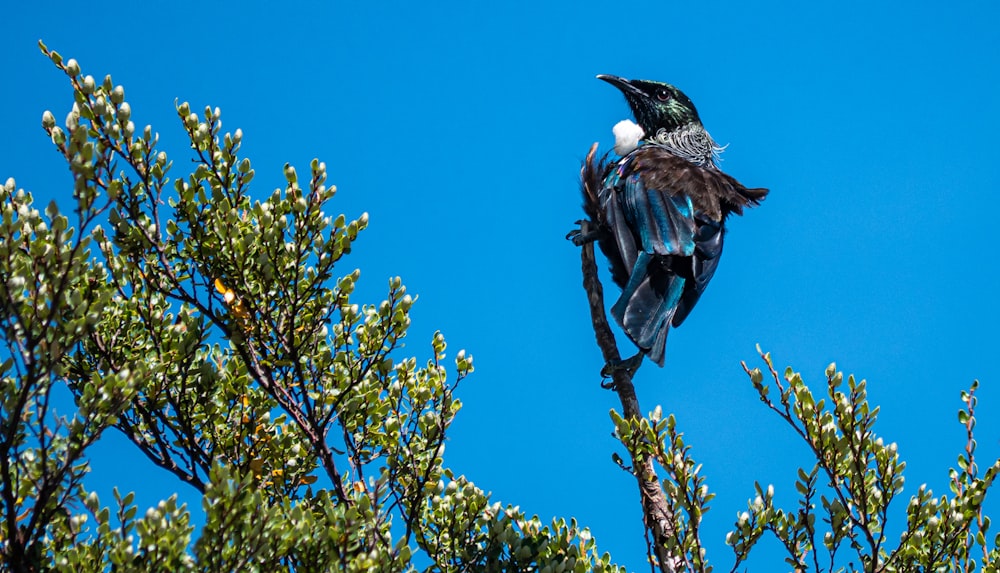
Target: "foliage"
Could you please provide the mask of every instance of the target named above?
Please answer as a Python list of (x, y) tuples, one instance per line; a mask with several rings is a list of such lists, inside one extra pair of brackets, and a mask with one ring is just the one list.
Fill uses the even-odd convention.
[[(900, 460), (896, 443), (887, 444), (873, 431), (879, 409), (868, 404), (865, 381), (841, 374), (832, 363), (826, 370), (826, 398), (817, 399), (799, 374), (788, 368), (782, 378), (773, 367), (770, 355), (761, 353), (779, 396), (776, 404), (761, 370), (744, 366), (762, 402), (785, 421), (808, 446), (816, 460), (809, 470), (799, 469), (795, 486), (800, 498), (795, 510), (776, 507), (773, 486), (755, 485), (755, 495), (725, 540), (735, 553), (733, 573), (744, 566), (757, 543), (766, 533), (774, 536), (785, 549), (787, 565), (795, 572), (817, 571), (913, 572), (920, 571), (997, 571), (1000, 567), (1000, 535), (989, 538), (990, 519), (982, 512), (986, 494), (1000, 470), (1000, 460), (995, 461), (981, 476), (975, 459), (974, 414), (978, 382), (961, 395), (964, 406), (957, 416), (967, 435), (965, 450), (958, 458), (958, 468), (949, 470), (951, 496), (935, 497), (926, 485), (921, 486), (905, 507), (905, 526), (894, 544), (887, 531), (891, 502), (903, 491), (905, 463)], [(714, 569), (707, 561), (698, 528), (712, 498), (698, 464), (678, 431), (673, 415), (664, 418), (659, 406), (646, 418), (626, 419), (612, 410), (616, 433), (633, 460), (648, 456), (667, 474), (660, 484), (667, 498), (675, 536), (665, 544), (671, 561), (659, 564), (661, 570), (710, 572)], [(616, 455), (615, 460), (628, 472), (637, 473)]]
[[(400, 355), (414, 301), (398, 277), (390, 279), (384, 301), (362, 304), (353, 296), (361, 271), (343, 265), (369, 218), (325, 214), (336, 188), (325, 184), (327, 167), (315, 159), (301, 184), (294, 166), (284, 166), (286, 185), (261, 201), (250, 198), (255, 169), (240, 154), (242, 131), (223, 132), (218, 108), (195, 113), (186, 102), (175, 108), (194, 155), (193, 169), (171, 180), (175, 168), (150, 125), (138, 130), (123, 87), (83, 74), (78, 63), (40, 45), (44, 54), (69, 77), (75, 100), (62, 126), (46, 111), (41, 124), (73, 174), (75, 228), (53, 202), (40, 214), (30, 196), (9, 179), (0, 192), (0, 250), (3, 341), (0, 435), (0, 538), (3, 570), (125, 571), (397, 571), (425, 567), (432, 570), (612, 570), (609, 556), (599, 554), (587, 530), (558, 519), (547, 526), (513, 507), (504, 507), (442, 463), (446, 433), (461, 406), (454, 389), (473, 369), (473, 357), (459, 350), (447, 369), (446, 342), (440, 332), (432, 336), (429, 359)], [(201, 493), (205, 522), (196, 538), (189, 510), (173, 497), (140, 515), (132, 494), (116, 496), (110, 507), (84, 489), (88, 447), (110, 428), (122, 432), (151, 461)]]
[[(794, 510), (775, 507), (773, 487), (755, 486), (756, 496), (736, 521), (736, 528), (726, 539), (736, 554), (735, 572), (765, 531), (775, 536), (787, 551), (786, 561), (795, 571), (997, 571), (999, 536), (988, 542), (990, 520), (982, 512), (986, 494), (1000, 470), (999, 459), (980, 476), (975, 457), (976, 441), (973, 434), (976, 383), (961, 396), (965, 407), (957, 416), (967, 433), (966, 449), (958, 458), (958, 469), (949, 469), (951, 496), (936, 497), (923, 484), (905, 507), (906, 524), (894, 545), (887, 531), (891, 502), (903, 491), (905, 463), (900, 460), (896, 442), (888, 444), (875, 433), (874, 427), (879, 408), (868, 405), (865, 381), (841, 374), (833, 363), (826, 368), (826, 397), (817, 399), (798, 373), (789, 368), (779, 377), (768, 354), (762, 354), (778, 395), (776, 404), (761, 369), (746, 370), (764, 405), (788, 423), (810, 448), (816, 461), (809, 470), (799, 469), (795, 487), (801, 499)], [(817, 515), (825, 525), (823, 532), (817, 522)]]
[[(672, 568), (685, 571), (710, 571), (699, 529), (703, 516), (709, 509), (709, 503), (715, 496), (709, 489), (701, 472), (702, 466), (693, 459), (690, 446), (686, 445), (676, 425), (676, 419), (672, 414), (663, 419), (661, 407), (657, 407), (647, 418), (626, 419), (612, 409), (611, 415), (618, 437), (634, 459), (651, 458), (666, 471), (667, 477), (660, 482), (667, 502), (670, 529), (675, 534), (666, 541), (666, 549), (673, 558)], [(626, 467), (620, 456), (616, 454), (613, 459), (625, 470), (635, 474), (635, 467)]]

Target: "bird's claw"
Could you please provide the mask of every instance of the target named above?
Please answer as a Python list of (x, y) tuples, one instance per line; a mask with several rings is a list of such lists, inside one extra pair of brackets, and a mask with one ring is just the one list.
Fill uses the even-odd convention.
[[(641, 365), (643, 360), (643, 354), (641, 351), (628, 359), (611, 360), (607, 362), (600, 372), (604, 379), (613, 378), (615, 373), (623, 371), (627, 373), (631, 378)], [(614, 380), (607, 382), (602, 382), (602, 387), (608, 389), (615, 389)]]
[(597, 239), (599, 235), (599, 231), (595, 229), (593, 223), (586, 219), (576, 221), (580, 228), (568, 232), (565, 238), (573, 242), (575, 246), (582, 246)]

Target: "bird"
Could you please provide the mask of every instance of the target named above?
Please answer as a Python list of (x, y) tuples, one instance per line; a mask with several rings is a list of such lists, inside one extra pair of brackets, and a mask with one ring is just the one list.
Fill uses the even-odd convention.
[(744, 208), (758, 205), (768, 195), (768, 188), (747, 188), (717, 166), (721, 150), (706, 130), (691, 99), (671, 84), (647, 80), (630, 80), (610, 74), (596, 77), (621, 90), (637, 123), (621, 122), (615, 127), (617, 160), (607, 154), (595, 162), (593, 149), (581, 171), (584, 211), (589, 220), (578, 221), (580, 227), (567, 235), (578, 247), (595, 240), (609, 263), (612, 279), (622, 290), (610, 313), (639, 350), (635, 356), (607, 366), (635, 371), (641, 364), (644, 356), (663, 367), (668, 330), (680, 326), (697, 303), (717, 269), (723, 248), (726, 220), (730, 214), (742, 215)]

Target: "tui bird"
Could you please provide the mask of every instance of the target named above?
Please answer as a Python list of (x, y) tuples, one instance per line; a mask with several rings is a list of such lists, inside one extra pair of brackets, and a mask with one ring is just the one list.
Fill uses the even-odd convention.
[(612, 279), (623, 291), (610, 312), (641, 352), (613, 367), (637, 368), (644, 354), (662, 367), (669, 326), (678, 327), (690, 313), (717, 269), (722, 250), (726, 219), (730, 213), (741, 215), (744, 207), (755, 206), (769, 193), (765, 188), (748, 189), (715, 165), (722, 150), (706, 131), (691, 100), (674, 86), (660, 82), (626, 79), (606, 74), (598, 77), (622, 91), (639, 126), (624, 121), (615, 128), (617, 153), (624, 156), (613, 162), (606, 156), (595, 163), (592, 152), (582, 170), (584, 209), (590, 220), (581, 222), (581, 228), (567, 235), (578, 246), (595, 240), (610, 263)]

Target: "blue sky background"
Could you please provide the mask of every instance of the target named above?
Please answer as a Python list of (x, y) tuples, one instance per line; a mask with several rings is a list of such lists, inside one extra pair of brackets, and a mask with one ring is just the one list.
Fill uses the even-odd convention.
[[(124, 87), (138, 127), (152, 123), (179, 176), (189, 155), (173, 101), (221, 107), (226, 130), (244, 129), (244, 154), (254, 162), (258, 198), (283, 185), (282, 166), (287, 160), (304, 172), (313, 156), (325, 161), (339, 192), (330, 209), (353, 217), (368, 210), (371, 222), (343, 272), (362, 267), (361, 292), (374, 303), (384, 295), (387, 277), (398, 274), (419, 299), (406, 352), (426, 358), (432, 331), (442, 329), (454, 350), (466, 347), (476, 358), (477, 371), (459, 390), (464, 405), (447, 446), (445, 463), (503, 501), (544, 519), (573, 516), (593, 530), (600, 547), (632, 570), (645, 570), (645, 551), (635, 482), (610, 462), (616, 447), (607, 413), (618, 399), (598, 386), (602, 360), (594, 342), (580, 276), (578, 250), (562, 238), (581, 215), (577, 178), (579, 164), (593, 140), (610, 147), (612, 124), (630, 115), (621, 93), (593, 77), (599, 73), (669, 81), (691, 96), (711, 134), (728, 148), (722, 168), (748, 185), (772, 189), (763, 206), (731, 221), (725, 256), (711, 286), (687, 322), (669, 337), (666, 368), (645, 364), (636, 379), (641, 406), (674, 412), (717, 497), (702, 529), (716, 570), (729, 570), (733, 558), (722, 542), (757, 481), (774, 484), (779, 502), (793, 505), (795, 467), (811, 465), (807, 450), (757, 399), (738, 362), (756, 364), (755, 343), (772, 352), (779, 367), (791, 364), (819, 389), (828, 362), (868, 379), (870, 399), (882, 406), (879, 431), (908, 460), (906, 496), (924, 482), (942, 495), (965, 436), (955, 417), (961, 390), (981, 379), (978, 437), (981, 466), (1000, 456), (1000, 363), (997, 350), (1000, 233), (993, 207), (1000, 182), (995, 146), (1000, 122), (1000, 45), (996, 2), (825, 3), (649, 2), (364, 3), (238, 2), (220, 4), (123, 2), (98, 9), (83, 4), (15, 3), (2, 8), (0, 108), (4, 114), (0, 178), (14, 177), (41, 202), (69, 200), (72, 180), (39, 124), (44, 109), (63, 119), (71, 103), (67, 80), (36, 49), (39, 38), (99, 79), (109, 72)], [(110, 503), (110, 485), (138, 491), (140, 503), (150, 505), (181, 487), (138, 455), (118, 435), (109, 435), (95, 452), (91, 485)], [(770, 571), (782, 566), (771, 542), (748, 570)], [(896, 506), (896, 526), (904, 520), (905, 499)], [(193, 491), (181, 490), (182, 498), (197, 506)]]

